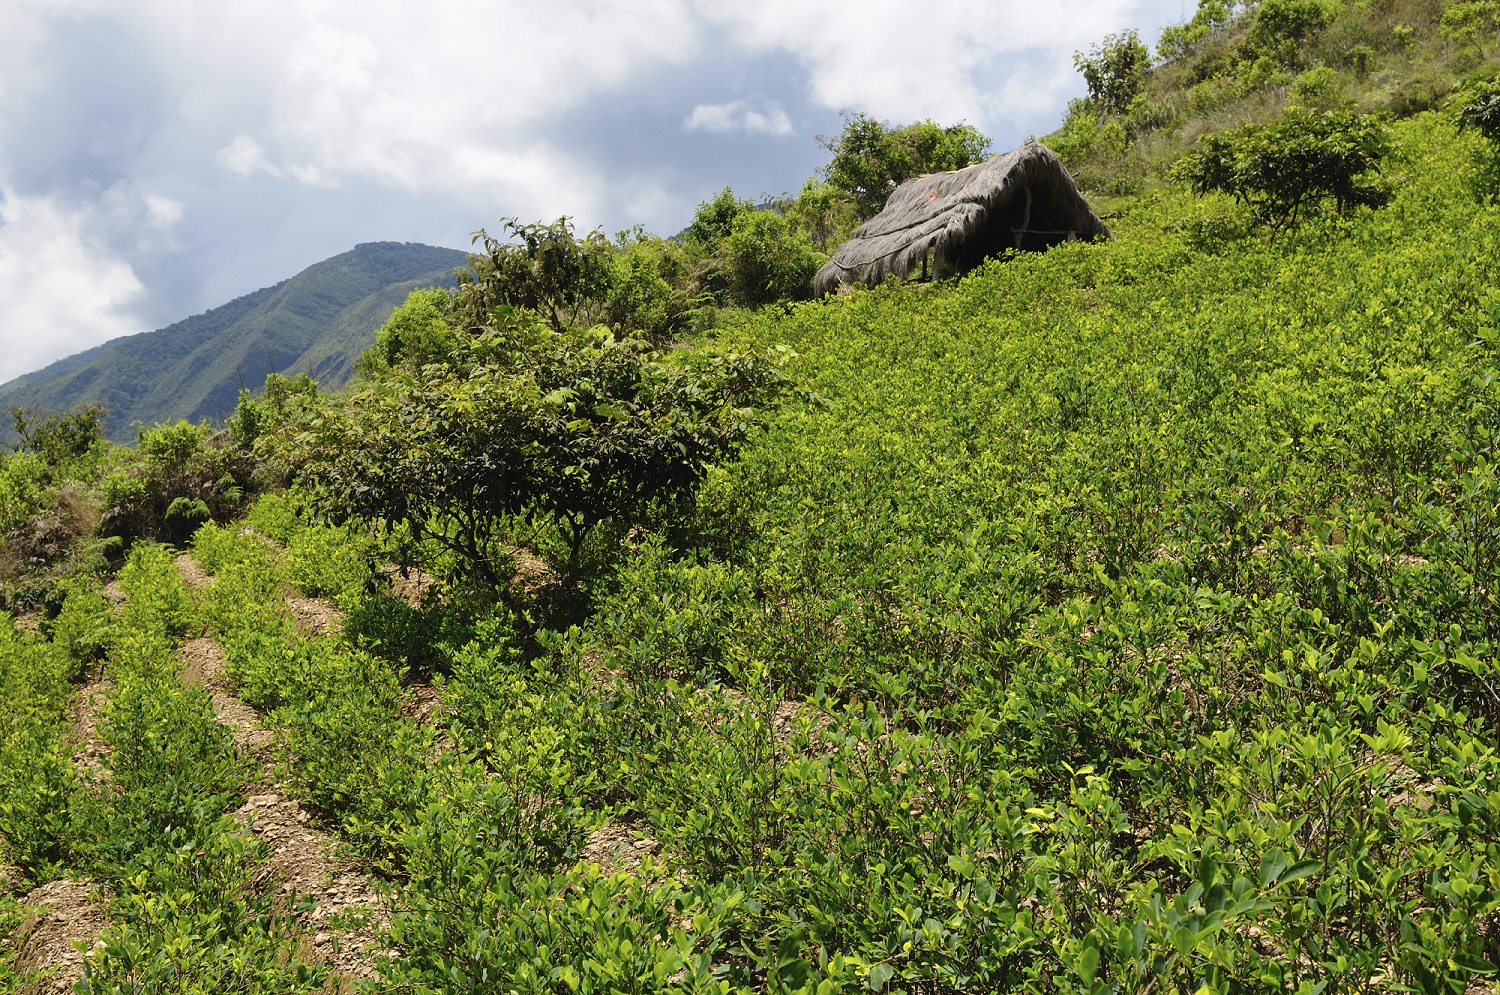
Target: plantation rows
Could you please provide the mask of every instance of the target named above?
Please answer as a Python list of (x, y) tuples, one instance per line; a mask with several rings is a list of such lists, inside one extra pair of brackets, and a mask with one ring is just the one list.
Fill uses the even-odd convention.
[[(109, 884), (111, 925), (88, 967), (88, 991), (309, 991), (347, 982), (307, 953), (307, 909), (278, 905), (256, 874), (267, 858), (233, 817), (255, 775), (205, 690), (182, 682), (177, 644), (201, 632), (223, 646), (227, 684), (276, 734), (277, 776), (382, 886), (381, 903), (334, 925), (350, 933), (377, 925), (372, 988), (395, 991), (634, 992), (1038, 991), (1047, 992), (1490, 990), (1500, 958), (1500, 679), (1496, 665), (1500, 490), (1493, 449), (1500, 426), (1500, 212), (1464, 192), (1465, 142), (1431, 120), (1401, 126), (1405, 175), (1389, 208), (1310, 222), (1273, 240), (1246, 234), (1226, 201), (1146, 198), (1113, 222), (1116, 240), (995, 263), (952, 287), (889, 288), (759, 316), (716, 342), (748, 354), (787, 344), (802, 396), (708, 475), (689, 508), (664, 507), (643, 527), (590, 532), (583, 554), (610, 567), (582, 578), (523, 572), (500, 593), (440, 581), (418, 606), (395, 595), (385, 563), (413, 556), (411, 535), (315, 524), (315, 498), (298, 488), (260, 498), (245, 521), (200, 528), (190, 552), (214, 581), (190, 594), (165, 547), (138, 543), (121, 575), (123, 606), (81, 583), (42, 638), (0, 621), (0, 831), (5, 857), (38, 881), (77, 870)], [(68, 711), (85, 662), (97, 655), (113, 685), (101, 724), (106, 774), (92, 780), (73, 766)], [(309, 634), (285, 610), (289, 588), (339, 605), (342, 634)], [(563, 543), (515, 520), (500, 530), (547, 553)], [(431, 684), (437, 712), (417, 707)]]

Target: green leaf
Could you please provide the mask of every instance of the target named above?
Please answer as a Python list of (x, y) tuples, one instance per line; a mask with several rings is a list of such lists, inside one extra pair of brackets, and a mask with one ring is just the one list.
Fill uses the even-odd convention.
[(1475, 974), (1486, 975), (1497, 973), (1497, 967), (1488, 961), (1467, 953), (1458, 953), (1451, 958), (1452, 965), (1456, 968), (1469, 971)]
[(1322, 862), (1315, 860), (1304, 860), (1294, 865), (1282, 875), (1278, 883), (1280, 885), (1288, 884), (1319, 873), (1323, 868)]

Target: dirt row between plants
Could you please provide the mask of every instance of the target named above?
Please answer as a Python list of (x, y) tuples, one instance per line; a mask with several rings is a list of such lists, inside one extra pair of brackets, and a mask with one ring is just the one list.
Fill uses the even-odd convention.
[[(232, 694), (225, 680), (225, 652), (215, 639), (203, 636), (186, 642), (179, 651), (185, 682), (209, 691), (219, 722), (232, 730), (236, 745), (258, 759), (262, 775), (259, 784), (233, 816), (266, 846), (266, 860), (257, 872), (256, 883), (273, 891), (290, 905), (315, 903), (303, 918), (312, 935), (313, 961), (326, 965), (344, 979), (362, 979), (374, 977), (374, 948), (390, 917), (370, 879), (337, 855), (337, 838), (311, 825), (311, 817), (278, 778), (271, 749), (278, 739), (256, 710)], [(288, 608), (301, 630), (322, 635), (336, 630), (343, 620), (338, 610), (325, 600), (287, 596)], [(201, 588), (214, 582), (186, 553), (175, 561), (184, 580), (192, 588)]]

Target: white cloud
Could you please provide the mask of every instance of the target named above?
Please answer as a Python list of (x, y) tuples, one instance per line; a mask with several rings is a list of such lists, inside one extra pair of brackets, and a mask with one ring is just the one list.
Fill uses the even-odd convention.
[(5, 305), (0, 317), (0, 383), (112, 338), (143, 330), (124, 310), (143, 293), (143, 287), (129, 264), (113, 257), (88, 238), (84, 214), (62, 210), (51, 198), (25, 198), (8, 189), (0, 191), (0, 299)]
[(789, 117), (778, 103), (769, 103), (761, 110), (756, 110), (743, 101), (726, 103), (696, 105), (683, 123), (684, 129), (717, 132), (737, 130), (775, 135), (790, 135), (793, 130)]
[[(684, 0), (643, 0), (629, 5), (573, 0), (537, 4), (517, 0), (479, 7), (470, 0), (432, 0), (417, 16), (405, 5), (332, 0), (317, 4), (234, 3), (220, 20), (192, 16), (184, 0), (142, 0), (153, 13), (173, 59), (188, 59), (207, 80), (206, 87), (228, 91), (212, 81), (227, 70), (258, 81), (263, 100), (258, 118), (218, 152), (218, 165), (237, 176), (264, 175), (325, 186), (353, 176), (414, 190), (444, 190), (490, 201), (513, 196), (517, 206), (542, 204), (559, 213), (596, 198), (600, 179), (540, 138), (538, 132), (556, 115), (603, 91), (616, 89), (649, 67), (684, 62), (698, 51), (697, 25)], [(206, 120), (212, 112), (195, 100), (185, 112)], [(223, 34), (237, 38), (237, 52), (222, 52)]]
[(167, 229), (179, 222), (184, 214), (184, 205), (175, 199), (159, 193), (147, 193), (144, 198), (148, 223), (152, 228)]
[(986, 93), (981, 78), (1024, 51), (1067, 55), (1128, 23), (1140, 0), (1070, 0), (1065, 10), (1027, 0), (927, 0), (917, 18), (907, 0), (866, 0), (853, 10), (844, 0), (761, 0), (753, 5), (731, 0), (697, 0), (702, 16), (728, 27), (741, 43), (755, 49), (788, 51), (801, 58), (810, 70), (813, 97), (826, 107), (867, 112), (902, 122), (929, 116), (944, 122), (963, 120), (978, 124), (986, 118)]
[(216, 161), (222, 168), (240, 177), (248, 177), (258, 172), (265, 172), (278, 178), (285, 175), (282, 170), (269, 161), (262, 146), (248, 135), (239, 135), (228, 145), (220, 149), (216, 155)]

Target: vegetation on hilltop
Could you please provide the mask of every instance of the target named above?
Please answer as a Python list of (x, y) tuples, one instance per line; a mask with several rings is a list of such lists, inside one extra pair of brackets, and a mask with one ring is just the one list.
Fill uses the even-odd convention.
[[(1113, 240), (994, 260), (964, 278), (734, 312), (735, 244), (805, 245), (796, 210), (761, 211), (727, 193), (702, 207), (683, 241), (581, 238), (565, 223), (509, 226), (519, 241), (488, 240), (456, 293), (415, 293), (382, 330), (346, 394), (281, 377), (243, 401), (225, 431), (164, 426), (132, 452), (99, 443), (86, 414), (26, 427), (29, 448), (0, 463), (0, 513), (26, 523), (72, 492), (97, 501), (104, 480), (157, 489), (120, 575), (127, 600), (113, 611), (92, 564), (35, 585), (34, 633), (0, 619), (0, 805), (0, 853), (35, 882), (73, 870), (109, 885), (112, 922), (89, 962), (88, 991), (196, 988), (309, 993), (335, 981), (303, 941), (311, 919), (268, 898), (263, 859), (226, 815), (250, 775), (208, 694), (179, 680), (172, 647), (190, 634), (223, 648), (226, 694), (272, 729), (279, 781), (382, 882), (377, 973), (359, 986), (396, 992), (921, 992), (1152, 993), (1493, 992), (1500, 969), (1500, 394), (1500, 207), (1488, 192), (1490, 86), (1464, 85), (1448, 107), (1381, 119), (1368, 107), (1285, 110), (1287, 94), (1248, 89), (1224, 106), (1216, 141), (1192, 142), (1202, 116), (1075, 160), (1117, 193)], [(1451, 92), (1463, 53), (1486, 43), (1450, 5), (1266, 0), (1250, 10), (1205, 2), (1121, 110), (1090, 111), (1099, 131), (1214, 80), (1224, 92), (1392, 26), (1411, 28), (1360, 64), (1329, 62), (1335, 91), (1352, 93), (1417, 58)], [(73, 761), (67, 715), (72, 688), (93, 667), (112, 679), (102, 777)], [(1331, 177), (1317, 201), (1270, 203), (1275, 161)], [(287, 591), (336, 603), (342, 629), (314, 633), (286, 613)], [(155, 539), (183, 544), (212, 582), (189, 592)], [(1111, 171), (1157, 158), (1138, 194), (1119, 194)], [(173, 482), (196, 482), (223, 503), (163, 503)], [(580, 533), (574, 496), (603, 511)], [(204, 522), (171, 534), (174, 504)]]
[[(80, 357), (73, 357), (0, 386), (0, 412), (14, 406), (40, 411), (61, 411), (79, 404), (102, 404), (106, 437), (118, 443), (135, 442), (137, 422), (147, 426), (179, 420), (223, 419), (233, 409), (241, 388), (258, 389), (268, 374), (310, 372), (330, 387), (343, 386), (355, 360), (396, 305), (418, 287), (452, 286), (452, 270), (466, 261), (463, 252), (410, 243), (367, 243), (311, 266), (290, 279), (155, 331), (114, 340)], [(9, 423), (0, 425), (0, 444), (14, 444)]]

